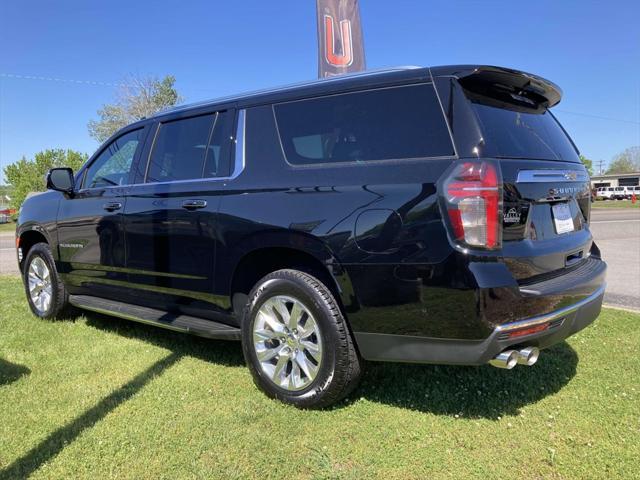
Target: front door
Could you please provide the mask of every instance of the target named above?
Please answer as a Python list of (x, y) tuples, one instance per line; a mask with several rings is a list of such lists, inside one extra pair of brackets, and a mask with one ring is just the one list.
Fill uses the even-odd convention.
[(73, 196), (67, 196), (61, 201), (58, 214), (58, 243), (61, 274), (72, 293), (82, 293), (109, 298), (117, 298), (127, 286), (127, 282), (124, 225), (123, 218), (131, 175), (131, 169), (144, 141), (146, 128), (138, 128), (122, 135), (110, 143), (90, 161), (80, 177), (78, 189)]
[(125, 209), (127, 264), (131, 283), (137, 290), (136, 303), (166, 310), (174, 310), (193, 315), (213, 318), (221, 300), (214, 296), (215, 251), (217, 242), (216, 219), (220, 199), (219, 192), (229, 172), (233, 111), (224, 111), (166, 120), (157, 124), (152, 147), (142, 155), (147, 161), (142, 184), (131, 187)]

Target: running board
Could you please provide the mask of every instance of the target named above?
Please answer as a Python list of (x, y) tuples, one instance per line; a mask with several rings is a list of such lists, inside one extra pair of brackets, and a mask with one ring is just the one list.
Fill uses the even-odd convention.
[(212, 321), (181, 314), (177, 314), (159, 310), (86, 295), (69, 295), (69, 303), (78, 308), (151, 325), (208, 338), (227, 340), (241, 340), (241, 329)]

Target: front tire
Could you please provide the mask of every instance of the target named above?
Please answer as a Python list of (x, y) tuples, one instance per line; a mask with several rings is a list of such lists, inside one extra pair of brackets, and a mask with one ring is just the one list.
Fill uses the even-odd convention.
[(302, 408), (322, 408), (334, 404), (350, 393), (357, 384), (361, 374), (361, 361), (356, 351), (348, 326), (332, 293), (322, 282), (310, 274), (294, 270), (279, 270), (268, 275), (258, 282), (249, 295), (249, 301), (243, 312), (242, 327), (242, 342), (244, 355), (256, 385), (268, 396)]
[(60, 279), (48, 244), (44, 243), (36, 243), (29, 251), (23, 264), (23, 281), (28, 302), (32, 312), (37, 316), (45, 319), (56, 318), (68, 307), (68, 296), (64, 285)]

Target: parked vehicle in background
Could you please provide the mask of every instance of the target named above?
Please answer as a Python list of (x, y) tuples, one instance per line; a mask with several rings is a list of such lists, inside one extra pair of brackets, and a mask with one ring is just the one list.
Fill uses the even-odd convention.
[(561, 100), (561, 90), (547, 79), (504, 68), (469, 65), (428, 68), (406, 68), (340, 77), (174, 109), (129, 125), (108, 140), (75, 176), (69, 169), (52, 169), (47, 180), (50, 191), (27, 199), (21, 210), (17, 235), (18, 255), (30, 308), (38, 317), (53, 318), (69, 305), (216, 339), (241, 340), (245, 358), (256, 383), (267, 395), (301, 407), (323, 407), (339, 401), (357, 385), (363, 360), (494, 366), (505, 368), (535, 364), (540, 350), (557, 343), (592, 323), (601, 311), (606, 267), (590, 232), (590, 182), (574, 144), (549, 110)]
[(612, 198), (618, 200), (622, 200), (626, 198), (626, 188), (621, 186), (617, 186), (619, 187), (614, 187), (614, 192), (612, 196)]
[(640, 192), (640, 187), (636, 186), (625, 186), (624, 189), (624, 193), (623, 195), (625, 199), (631, 199), (634, 193), (635, 193), (637, 197)]
[(609, 200), (613, 198), (615, 193), (615, 191), (614, 187), (599, 187), (597, 190), (597, 198), (603, 200)]

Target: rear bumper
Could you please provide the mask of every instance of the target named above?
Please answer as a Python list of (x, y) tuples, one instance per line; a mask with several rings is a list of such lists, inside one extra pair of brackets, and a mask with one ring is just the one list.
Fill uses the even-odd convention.
[[(481, 365), (486, 363), (500, 352), (511, 347), (522, 346), (535, 346), (542, 349), (558, 343), (592, 323), (599, 315), (606, 285), (602, 283), (593, 293), (577, 302), (549, 313), (499, 325), (493, 331), (489, 337), (483, 340), (461, 340), (359, 332), (354, 333), (361, 354), (366, 360), (446, 364)], [(514, 338), (509, 338), (508, 334), (515, 330), (547, 324), (550, 326), (544, 331)]]

